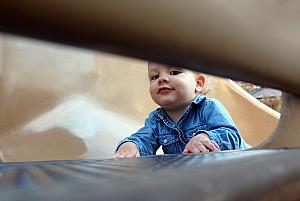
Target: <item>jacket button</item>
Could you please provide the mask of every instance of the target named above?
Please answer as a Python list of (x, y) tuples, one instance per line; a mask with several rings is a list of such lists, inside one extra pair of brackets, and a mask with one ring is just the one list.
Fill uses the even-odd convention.
[(167, 138), (166, 140), (165, 138), (163, 142), (166, 144), (168, 142)]

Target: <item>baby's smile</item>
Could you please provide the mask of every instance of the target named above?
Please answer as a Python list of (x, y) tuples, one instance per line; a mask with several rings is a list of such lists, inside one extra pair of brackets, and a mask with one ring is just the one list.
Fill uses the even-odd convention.
[(163, 94), (161, 95), (166, 94), (167, 94), (175, 90), (169, 87), (160, 87), (157, 92), (159, 94)]

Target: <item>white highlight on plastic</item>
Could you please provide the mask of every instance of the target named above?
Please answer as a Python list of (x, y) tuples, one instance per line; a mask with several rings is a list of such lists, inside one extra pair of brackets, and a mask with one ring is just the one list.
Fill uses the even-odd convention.
[(117, 114), (107, 110), (103, 109), (97, 102), (92, 100), (92, 98), (81, 95), (74, 95), (65, 99), (54, 108), (38, 117), (23, 127), (22, 131), (30, 131), (30, 133), (33, 133), (46, 131), (52, 128), (62, 128), (68, 130), (72, 134), (80, 138), (85, 139), (90, 138), (94, 136), (99, 134), (104, 135), (110, 137), (106, 135), (112, 135), (120, 137), (126, 135), (133, 133), (140, 125), (136, 122)]

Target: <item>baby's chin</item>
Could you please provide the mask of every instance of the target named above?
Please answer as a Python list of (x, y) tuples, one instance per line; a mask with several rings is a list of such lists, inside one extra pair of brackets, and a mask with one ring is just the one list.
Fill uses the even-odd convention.
[(165, 100), (158, 103), (157, 103), (159, 106), (166, 110), (179, 110), (186, 109), (188, 106), (190, 102), (177, 101), (169, 100)]
[(155, 103), (158, 104), (160, 107), (165, 108), (172, 107), (173, 104), (174, 106), (175, 101), (171, 100), (167, 100), (169, 99), (165, 100), (158, 100), (153, 102), (157, 102)]
[(163, 109), (168, 110), (174, 110), (178, 109), (179, 106), (178, 106), (176, 102), (172, 101), (173, 102), (170, 101), (168, 102), (166, 102), (159, 104)]
[(170, 97), (164, 96), (166, 97), (161, 97), (157, 99), (154, 100), (155, 103), (164, 109), (169, 110), (175, 110), (182, 107), (182, 106), (186, 104), (181, 101), (178, 101), (178, 99), (168, 96)]

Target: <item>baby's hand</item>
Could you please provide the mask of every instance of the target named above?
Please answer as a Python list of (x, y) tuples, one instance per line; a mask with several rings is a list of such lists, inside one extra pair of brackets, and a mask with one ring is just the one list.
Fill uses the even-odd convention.
[(114, 158), (118, 158), (135, 157), (140, 157), (140, 155), (139, 151), (136, 146), (135, 143), (131, 142), (126, 142), (122, 144), (118, 149), (114, 156)]
[(212, 152), (219, 151), (220, 151), (220, 149), (217, 143), (209, 139), (208, 135), (205, 133), (200, 133), (192, 138), (187, 144), (183, 152), (184, 154), (189, 153), (206, 153), (212, 151)]

